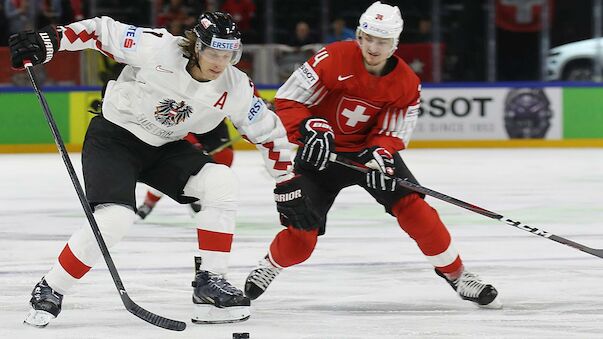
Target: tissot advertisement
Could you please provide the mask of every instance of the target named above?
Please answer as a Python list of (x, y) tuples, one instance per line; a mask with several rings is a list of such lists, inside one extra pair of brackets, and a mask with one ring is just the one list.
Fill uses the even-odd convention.
[(421, 112), (413, 136), (413, 140), (494, 140), (517, 139), (562, 139), (563, 116), (562, 103), (562, 88), (551, 88), (461, 88), (424, 88), (422, 92)]

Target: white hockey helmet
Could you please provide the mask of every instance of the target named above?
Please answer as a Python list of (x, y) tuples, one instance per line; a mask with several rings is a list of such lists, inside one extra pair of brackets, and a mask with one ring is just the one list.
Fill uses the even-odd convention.
[(403, 29), (403, 22), (400, 11), (398, 7), (385, 4), (383, 4), (379, 1), (375, 1), (360, 17), (357, 29), (357, 37), (361, 31), (369, 35), (381, 38), (392, 38), (393, 40), (392, 52), (397, 48), (400, 35)]

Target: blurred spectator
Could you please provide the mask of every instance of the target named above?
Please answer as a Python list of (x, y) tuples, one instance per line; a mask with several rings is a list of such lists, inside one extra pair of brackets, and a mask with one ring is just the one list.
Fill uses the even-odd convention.
[(185, 28), (184, 24), (179, 21), (175, 20), (170, 22), (166, 28), (172, 35), (177, 36), (184, 36), (184, 32)]
[(336, 41), (347, 40), (355, 40), (355, 31), (347, 27), (346, 26), (346, 21), (342, 18), (337, 18), (331, 23), (331, 28), (332, 32), (327, 35), (326, 39), (326, 43), (331, 43)]
[(242, 39), (244, 43), (257, 42), (257, 34), (252, 25), (252, 21), (255, 16), (256, 6), (253, 0), (225, 0), (220, 8), (222, 12), (229, 13), (237, 24), (242, 34)]
[(523, 80), (539, 80), (539, 35), (542, 28), (542, 10), (544, 2), (547, 1), (551, 15), (548, 19), (552, 20), (554, 9), (554, 0), (532, 1), (528, 4), (523, 4), (502, 0), (496, 0), (497, 49), (498, 73), (498, 80), (502, 81)]
[(34, 24), (38, 15), (40, 10), (39, 5), (39, 1), (33, 0), (4, 0), (4, 5), (5, 13), (8, 24), (8, 31), (9, 35), (25, 30), (29, 30), (34, 29)]
[(294, 33), (289, 42), (289, 46), (298, 47), (309, 44), (313, 44), (318, 42), (318, 40), (312, 32), (307, 22), (303, 21), (299, 21), (296, 25)]
[(65, 25), (69, 22), (79, 21), (84, 19), (84, 7), (83, 0), (69, 0), (70, 5), (71, 13), (73, 20), (69, 21), (70, 20), (65, 20)]
[(8, 44), (8, 25), (4, 8), (4, 2), (0, 2), (0, 46), (7, 46)]
[(61, 10), (61, 14), (58, 20), (57, 24), (68, 24), (77, 21), (83, 20), (84, 18), (83, 9), (83, 5), (82, 0), (60, 0)]
[(180, 23), (185, 26), (193, 26), (195, 19), (195, 17), (192, 12), (192, 9), (184, 4), (183, 0), (171, 0), (166, 4), (165, 4), (161, 12), (157, 18), (157, 25), (160, 27), (167, 27), (171, 23), (175, 21)]
[(251, 29), (251, 21), (255, 14), (256, 10), (256, 6), (253, 0), (225, 0), (221, 7), (221, 11), (229, 13), (233, 18), (237, 24), (240, 30), (243, 31)]
[[(404, 21), (402, 37), (401, 37), (404, 43), (420, 43), (431, 42), (432, 27), (431, 16), (431, 9), (432, 1), (406, 1), (400, 8), (402, 11), (402, 16)], [(450, 3), (455, 1), (446, 1)]]
[[(205, 3), (205, 7), (203, 11), (211, 11), (209, 12), (219, 11), (220, 0), (206, 0)], [(202, 13), (197, 13), (200, 14)]]
[(32, 1), (39, 2), (40, 13), (37, 17), (36, 28), (40, 28), (51, 24), (55, 25), (61, 23), (63, 12), (63, 8), (62, 0), (29, 0)]

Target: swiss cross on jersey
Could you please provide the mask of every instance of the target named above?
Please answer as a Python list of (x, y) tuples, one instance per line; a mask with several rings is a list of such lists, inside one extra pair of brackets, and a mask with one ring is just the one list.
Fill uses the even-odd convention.
[(337, 107), (336, 114), (337, 125), (343, 134), (353, 134), (365, 129), (370, 119), (377, 114), (380, 109), (381, 108), (359, 99), (348, 98), (344, 96), (341, 98)]

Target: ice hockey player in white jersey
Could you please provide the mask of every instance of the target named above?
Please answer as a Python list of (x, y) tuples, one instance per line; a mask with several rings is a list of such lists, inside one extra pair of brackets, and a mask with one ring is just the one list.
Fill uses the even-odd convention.
[[(172, 36), (166, 29), (147, 29), (124, 24), (107, 17), (89, 19), (58, 27), (48, 26), (37, 31), (20, 32), (9, 38), (12, 68), (23, 68), (23, 60), (31, 60), (34, 65), (49, 62), (57, 51), (95, 49), (119, 62), (127, 64), (117, 80), (109, 83), (102, 106), (102, 114), (92, 119), (85, 138), (82, 154), (83, 173), (87, 197), (94, 211), (94, 215), (108, 248), (120, 241), (135, 219), (135, 184), (139, 181), (157, 189), (183, 204), (199, 200), (203, 208), (195, 217), (197, 241), (191, 250), (196, 250), (193, 301), (195, 308), (191, 321), (202, 323), (220, 323), (246, 320), (250, 315), (250, 301), (242, 292), (225, 279), (234, 231), (239, 191), (237, 178), (228, 166), (217, 164), (207, 155), (196, 150), (189, 142), (182, 140), (189, 132), (204, 133), (213, 129), (227, 116), (243, 136), (255, 144), (262, 153), (267, 167), (278, 183), (292, 178), (290, 162), (293, 144), (286, 139), (286, 131), (278, 118), (253, 92), (253, 85), (246, 75), (234, 67), (241, 55), (240, 32), (230, 15), (218, 12), (207, 12), (200, 16), (195, 27), (183, 37)], [(53, 267), (34, 288), (30, 301), (31, 309), (25, 321), (28, 325), (44, 327), (60, 313), (63, 298), (102, 256), (90, 227), (85, 226), (73, 234), (59, 255)]]

